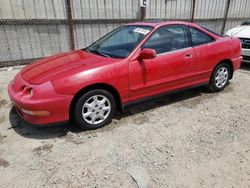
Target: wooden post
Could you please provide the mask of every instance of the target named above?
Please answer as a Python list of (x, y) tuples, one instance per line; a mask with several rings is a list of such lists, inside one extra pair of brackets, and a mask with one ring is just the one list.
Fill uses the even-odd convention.
[(72, 10), (72, 4), (71, 0), (66, 0), (67, 12), (67, 19), (69, 27), (70, 33), (70, 37), (71, 49), (74, 50), (75, 50), (75, 42), (76, 44), (75, 37), (75, 27), (73, 19)]
[(191, 22), (195, 22), (194, 21), (195, 10), (196, 0), (192, 0), (192, 4), (191, 17)]
[(148, 3), (148, 0), (140, 0), (140, 20), (143, 21), (145, 20), (146, 14), (146, 7)]
[(143, 21), (145, 20), (146, 12), (146, 7), (140, 7), (140, 20)]
[(225, 30), (226, 20), (227, 22), (228, 13), (231, 1), (232, 0), (227, 0), (224, 14), (223, 18), (223, 22), (221, 30), (221, 34), (223, 34)]

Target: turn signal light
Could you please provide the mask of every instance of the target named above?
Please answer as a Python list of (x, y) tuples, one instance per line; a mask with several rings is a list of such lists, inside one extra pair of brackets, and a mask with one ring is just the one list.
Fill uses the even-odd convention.
[(23, 109), (21, 109), (23, 113), (28, 114), (26, 115), (37, 116), (48, 116), (50, 113), (47, 111), (31, 111)]

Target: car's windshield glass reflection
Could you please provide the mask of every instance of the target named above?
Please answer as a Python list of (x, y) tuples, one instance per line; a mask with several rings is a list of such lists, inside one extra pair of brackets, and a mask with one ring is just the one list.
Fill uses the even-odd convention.
[(85, 49), (87, 51), (91, 53), (94, 53), (105, 57), (116, 58), (123, 58), (127, 57), (140, 42), (149, 34), (152, 29), (152, 27), (148, 26), (126, 25), (128, 26), (123, 26), (113, 31), (97, 41)]

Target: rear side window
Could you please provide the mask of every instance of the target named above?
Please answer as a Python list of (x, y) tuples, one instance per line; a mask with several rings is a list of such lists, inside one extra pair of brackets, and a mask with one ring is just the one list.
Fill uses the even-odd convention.
[(210, 36), (203, 32), (198, 29), (190, 27), (189, 28), (190, 32), (193, 46), (197, 45), (204, 44), (214, 41), (214, 39)]
[(176, 50), (188, 47), (188, 39), (186, 30), (184, 26), (179, 25), (176, 25), (172, 26), (166, 26), (162, 27), (155, 31), (152, 35), (146, 42), (143, 46), (143, 48), (150, 48), (155, 50), (157, 54), (159, 54)]

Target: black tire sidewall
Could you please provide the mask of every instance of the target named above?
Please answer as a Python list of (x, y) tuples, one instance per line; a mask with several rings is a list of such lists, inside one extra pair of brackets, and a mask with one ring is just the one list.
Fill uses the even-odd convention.
[[(210, 80), (210, 84), (209, 85), (212, 91), (216, 91), (216, 92), (224, 90), (225, 87), (227, 86), (231, 75), (229, 74), (231, 74), (231, 70), (230, 66), (226, 63), (222, 63), (220, 64), (215, 68), (213, 72)], [(220, 88), (216, 86), (215, 79), (217, 73), (220, 68), (221, 68), (224, 67), (228, 70), (228, 75), (229, 73), (227, 81), (224, 86)]]
[[(75, 105), (74, 109), (74, 113), (73, 118), (74, 116), (74, 122), (80, 127), (84, 129), (96, 129), (102, 127), (111, 122), (112, 118), (114, 115), (116, 107), (115, 99), (111, 93), (105, 90), (101, 89), (94, 89), (96, 90), (89, 91), (82, 95), (78, 100)], [(106, 97), (107, 97), (110, 102), (111, 106), (111, 111), (109, 115), (106, 120), (96, 125), (90, 124), (83, 119), (82, 114), (82, 109), (83, 105), (89, 98), (93, 96), (94, 95), (102, 95)]]

